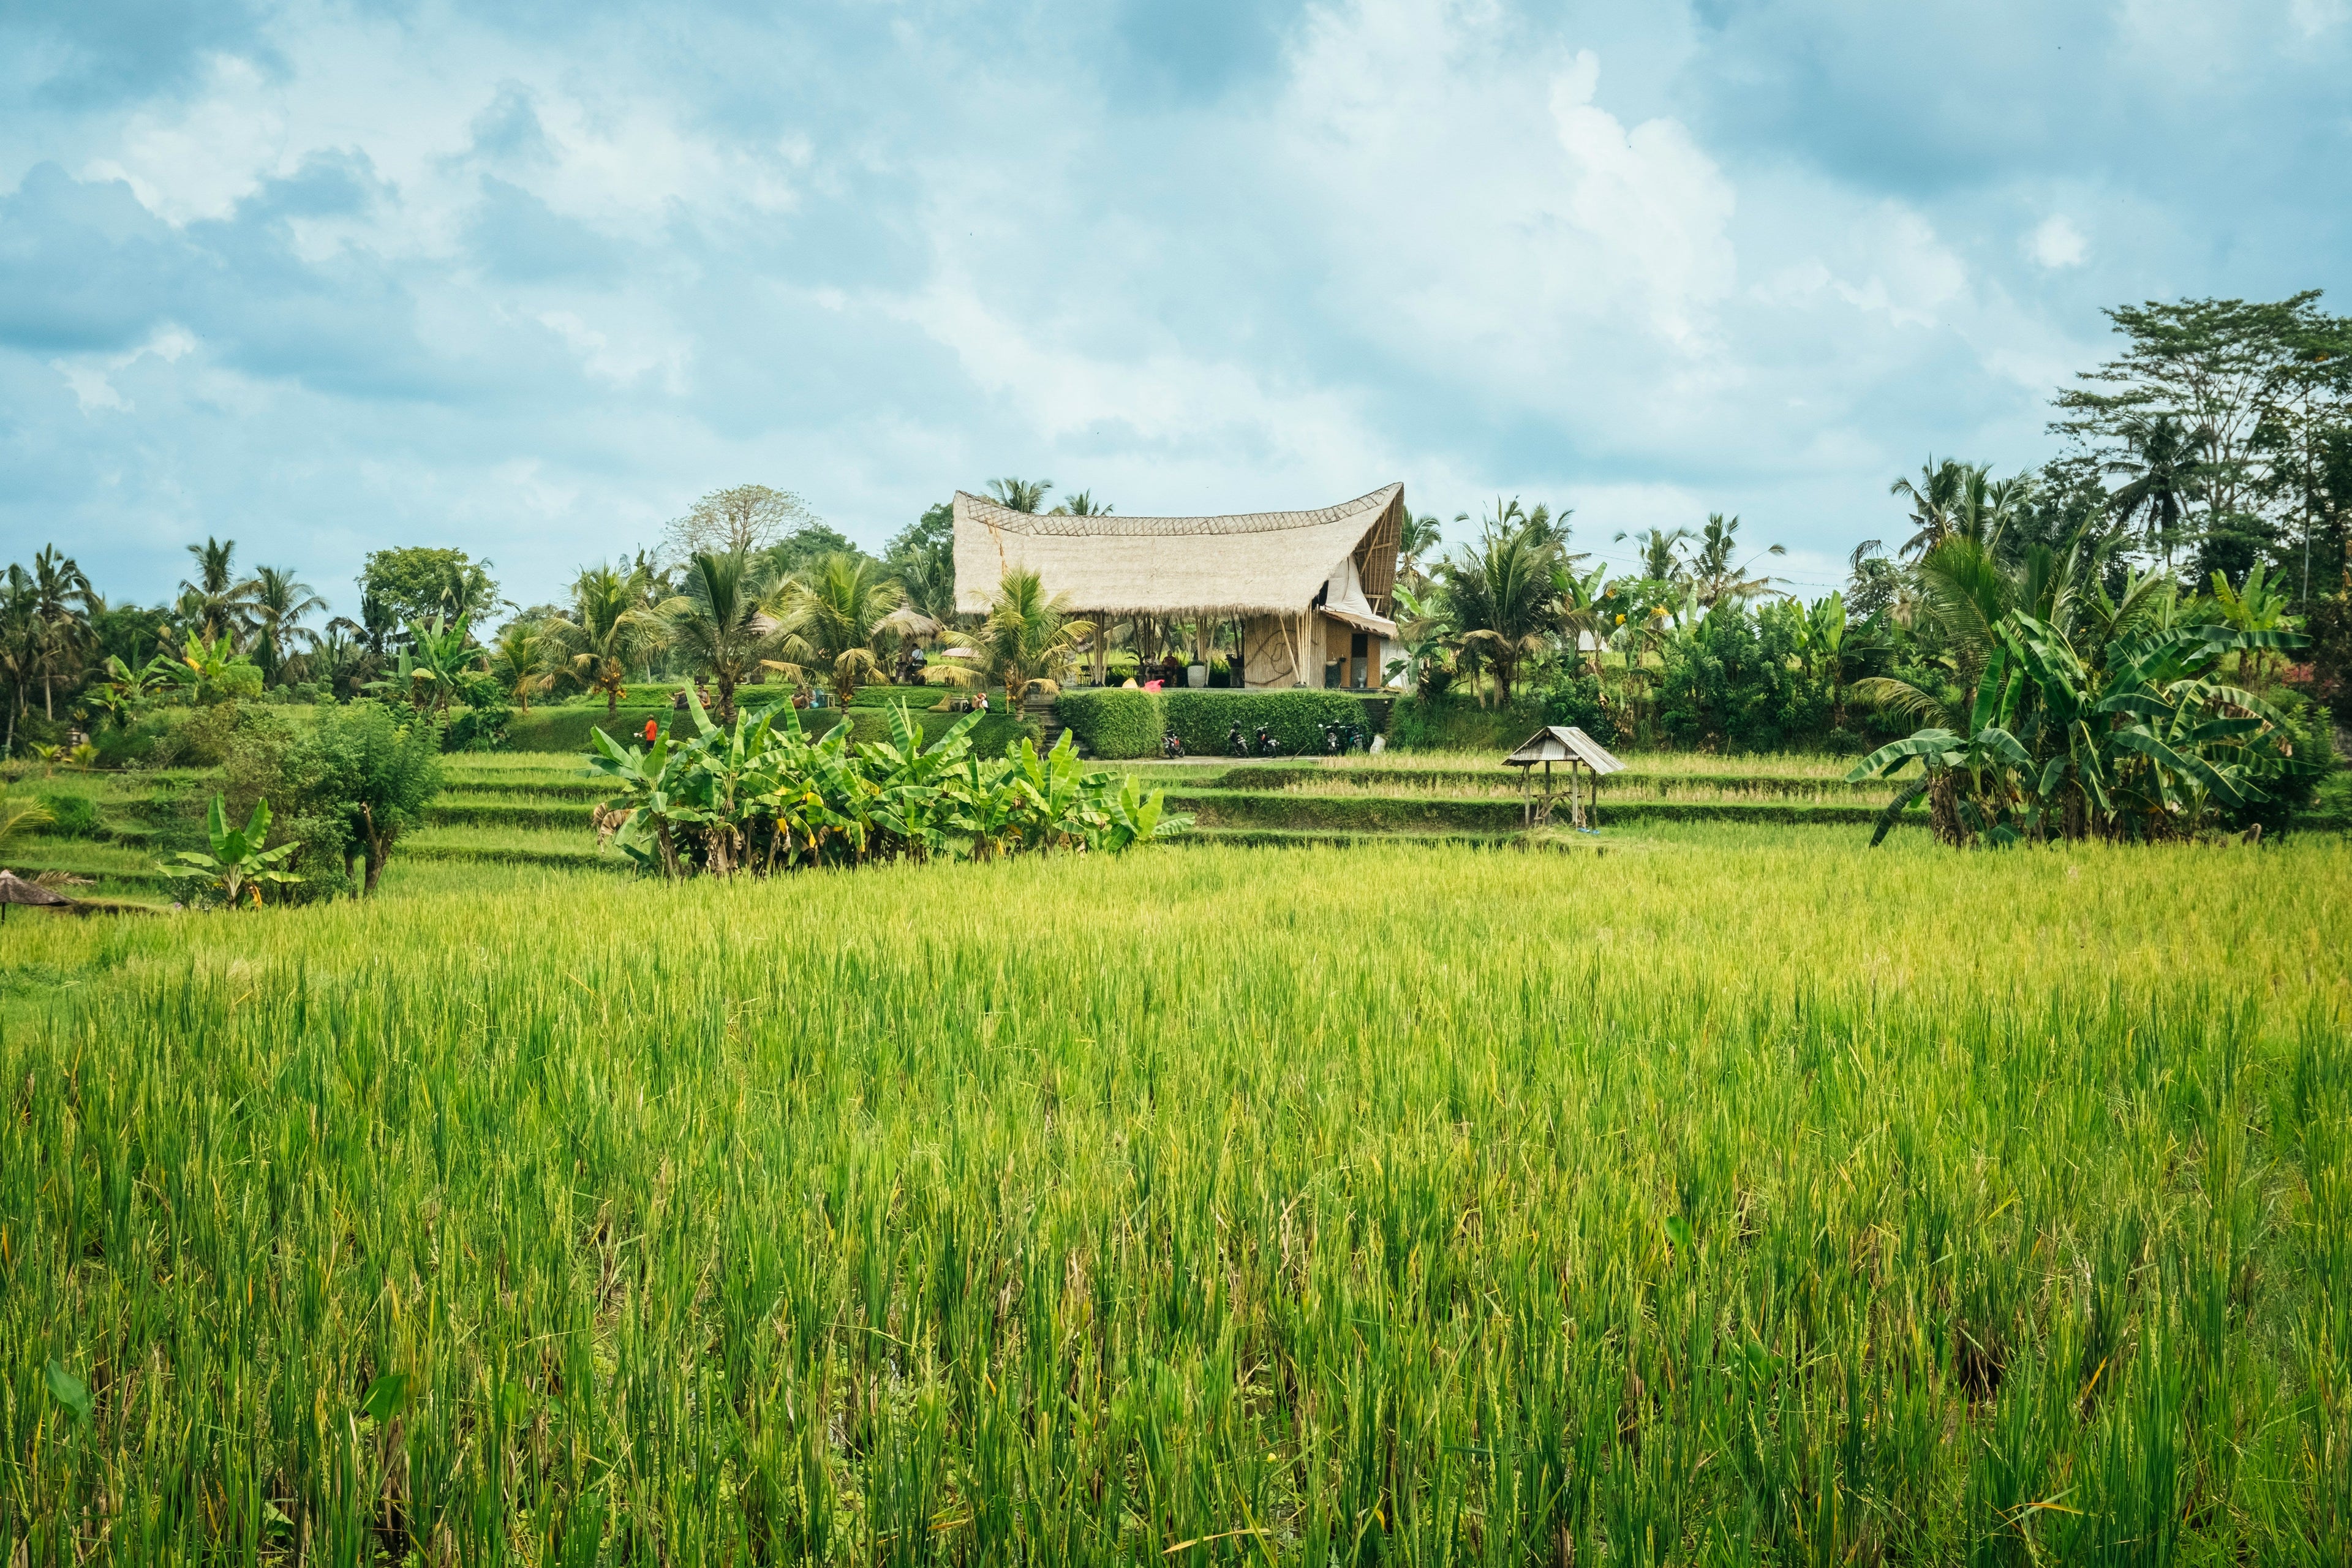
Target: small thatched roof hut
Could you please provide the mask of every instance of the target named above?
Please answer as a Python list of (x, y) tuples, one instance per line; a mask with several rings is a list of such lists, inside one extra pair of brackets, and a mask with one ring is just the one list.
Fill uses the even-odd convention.
[(36, 882), (20, 878), (12, 871), (0, 868), (0, 920), (5, 920), (7, 907), (13, 904), (56, 908), (73, 908), (76, 901)]
[(961, 491), (953, 500), (956, 605), (965, 612), (982, 613), (1005, 574), (1017, 568), (1036, 571), (1047, 592), (1066, 595), (1075, 609), (1097, 622), (1140, 616), (1195, 622), (1239, 622), (1249, 687), (1324, 684), (1360, 688), (1378, 684), (1384, 644), (1397, 636), (1390, 605), (1406, 510), (1402, 484), (1392, 484), (1347, 502), (1312, 510), (1198, 517), (1073, 516), (1019, 512)]

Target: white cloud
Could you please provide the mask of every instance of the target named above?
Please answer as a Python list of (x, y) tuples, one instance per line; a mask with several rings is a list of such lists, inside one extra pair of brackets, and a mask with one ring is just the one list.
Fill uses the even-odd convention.
[(85, 416), (100, 409), (128, 413), (135, 410), (135, 405), (113, 384), (112, 376), (135, 365), (140, 360), (152, 356), (168, 365), (175, 363), (198, 346), (193, 335), (175, 324), (166, 323), (156, 331), (146, 343), (127, 353), (108, 356), (79, 356), (73, 360), (53, 359), (47, 363), (64, 378)]
[(2026, 237), (2024, 247), (2026, 255), (2042, 268), (2054, 270), (2082, 266), (2088, 258), (2088, 242), (2067, 216), (2053, 213)]

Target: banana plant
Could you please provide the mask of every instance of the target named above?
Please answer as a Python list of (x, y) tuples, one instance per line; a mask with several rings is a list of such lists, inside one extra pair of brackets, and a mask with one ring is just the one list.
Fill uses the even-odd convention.
[(206, 822), (212, 852), (183, 851), (158, 867), (167, 877), (207, 882), (229, 908), (247, 900), (255, 908), (262, 907), (264, 884), (294, 885), (303, 879), (280, 868), (282, 862), (299, 851), (299, 843), (291, 841), (275, 847), (264, 847), (271, 817), (267, 800), (258, 800), (245, 828), (232, 829), (226, 820), (224, 796), (216, 793), (212, 799)]
[(691, 688), (684, 698), (695, 733), (663, 735), (648, 749), (623, 745), (597, 730), (589, 766), (614, 787), (598, 817), (621, 850), (645, 869), (670, 877), (748, 871), (757, 875), (801, 865), (856, 863), (877, 857), (923, 859), (943, 855), (970, 859), (1065, 847), (1118, 849), (1181, 831), (1190, 820), (1165, 814), (1160, 798), (1081, 765), (1069, 736), (1042, 758), (1030, 742), (1013, 759), (975, 755), (969, 738), (981, 715), (967, 716), (931, 746), (904, 706), (889, 711), (890, 739), (854, 744), (845, 725), (812, 741), (788, 706), (776, 721), (740, 714), (724, 727), (714, 723)]

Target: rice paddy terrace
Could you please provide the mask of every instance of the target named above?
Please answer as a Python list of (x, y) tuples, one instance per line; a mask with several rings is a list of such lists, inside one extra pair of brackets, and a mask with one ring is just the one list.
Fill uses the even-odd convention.
[[(1864, 849), (1885, 786), (1848, 786), (1834, 762), (1642, 758), (1601, 787), (1600, 856), (1464, 852), (1518, 840), (1518, 778), (1456, 757), (1134, 764), (1202, 824), (1183, 848), (987, 866), (896, 866), (726, 885), (631, 882), (589, 826), (599, 787), (569, 754), (452, 757), (449, 788), (371, 901), (226, 916), (16, 917), (1, 934), (0, 1328), (0, 1562), (677, 1563), (2344, 1563), (2352, 1552), (2352, 848), (2335, 829), (2343, 784), (2282, 845), (1951, 855), (1914, 831)], [(11, 858), (93, 877), (79, 892), (160, 906), (154, 849), (215, 781), (197, 774), (23, 781), (88, 801)]]

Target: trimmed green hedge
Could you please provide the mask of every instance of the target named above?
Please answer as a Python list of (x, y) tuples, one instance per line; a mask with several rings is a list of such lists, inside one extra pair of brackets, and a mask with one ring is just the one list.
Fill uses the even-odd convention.
[(1162, 693), (1165, 727), (1179, 735), (1189, 753), (1205, 756), (1228, 754), (1228, 734), (1236, 721), (1254, 744), (1256, 729), (1263, 724), (1288, 755), (1321, 755), (1325, 723), (1363, 727), (1368, 737), (1380, 731), (1362, 700), (1348, 692), (1323, 688), (1265, 691), (1189, 689)]
[(1088, 756), (1108, 761), (1160, 756), (1165, 731), (1161, 695), (1138, 689), (1103, 689), (1062, 693), (1055, 704), (1055, 712)]
[(1206, 756), (1227, 755), (1229, 732), (1236, 722), (1249, 738), (1263, 725), (1289, 755), (1321, 755), (1325, 723), (1363, 727), (1368, 736), (1380, 731), (1362, 700), (1350, 693), (1321, 688), (1253, 691), (1184, 689), (1157, 693), (1118, 689), (1065, 692), (1056, 701), (1056, 713), (1092, 756), (1110, 760), (1160, 755), (1164, 734), (1178, 734), (1189, 754)]

